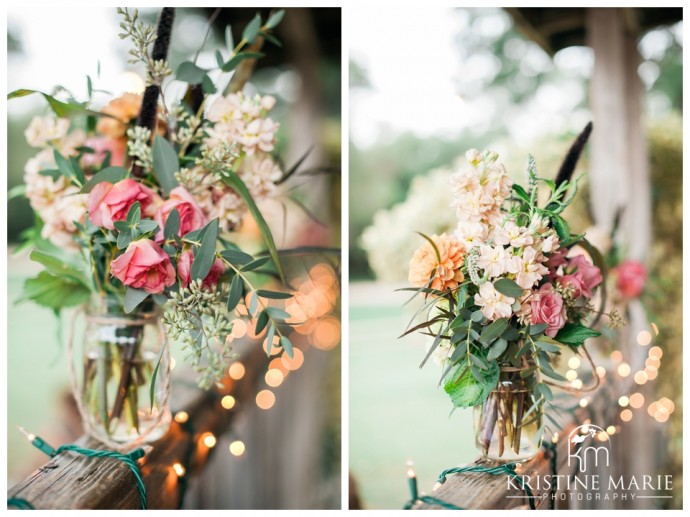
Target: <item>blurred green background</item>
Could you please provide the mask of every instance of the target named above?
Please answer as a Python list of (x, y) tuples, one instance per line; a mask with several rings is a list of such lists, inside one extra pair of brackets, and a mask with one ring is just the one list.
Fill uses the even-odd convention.
[[(350, 55), (350, 177), (349, 251), (350, 263), (350, 463), (364, 508), (400, 508), (408, 497), (403, 464), (408, 457), (418, 464), (420, 489), (429, 492), (440, 470), (475, 458), (470, 410), (457, 411), (448, 419), (452, 403), (437, 385), (438, 368), (429, 363), (420, 371), (417, 367), (424, 354), (424, 340), (414, 335), (397, 340), (412, 313), (403, 304), (407, 298), (393, 290), (406, 284), (409, 259), (420, 242), (414, 231), (440, 232), (448, 216), (447, 176), (468, 148), (495, 150), (514, 179), (522, 183), (528, 152), (535, 156), (540, 176), (553, 177), (574, 138), (591, 118), (588, 106), (588, 88), (593, 66), (593, 51), (586, 46), (568, 47), (551, 56), (519, 32), (511, 15), (497, 8), (402, 10), (398, 12), (368, 7), (351, 12), (351, 24), (357, 28)], [(650, 255), (650, 278), (643, 300), (650, 319), (664, 328), (655, 342), (664, 349), (664, 360), (655, 384), (657, 394), (674, 398), (677, 409), (667, 424), (664, 472), (682, 476), (682, 398), (678, 382), (682, 375), (682, 21), (645, 32), (637, 43), (642, 59), (638, 72), (644, 86), (644, 123), (649, 143), (653, 204), (653, 245)], [(580, 193), (565, 216), (579, 233), (591, 224), (586, 175)], [(578, 173), (587, 173), (587, 151), (578, 165)], [(380, 20), (386, 20), (386, 37), (381, 39)], [(361, 236), (367, 227), (370, 233), (366, 247)]]

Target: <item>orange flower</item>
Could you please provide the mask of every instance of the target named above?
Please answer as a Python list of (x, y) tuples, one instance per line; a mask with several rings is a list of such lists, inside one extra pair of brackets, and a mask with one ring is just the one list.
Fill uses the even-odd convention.
[(441, 290), (456, 288), (465, 278), (461, 271), (466, 251), (463, 245), (453, 237), (442, 234), (441, 236), (433, 235), (431, 238), (439, 252), (440, 263), (435, 251), (429, 242), (425, 242), (420, 248), (416, 250), (410, 262), (409, 282), (414, 286), (419, 287), (429, 286), (434, 289)]
[(120, 138), (126, 135), (127, 126), (128, 122), (138, 116), (143, 98), (141, 94), (126, 93), (121, 96), (110, 101), (100, 112), (110, 115), (116, 118), (106, 117), (99, 118), (96, 129), (98, 133), (113, 138)]

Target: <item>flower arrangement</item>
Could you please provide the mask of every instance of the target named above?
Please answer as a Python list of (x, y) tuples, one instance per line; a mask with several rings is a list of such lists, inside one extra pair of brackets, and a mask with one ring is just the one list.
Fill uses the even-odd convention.
[[(34, 248), (30, 257), (46, 268), (24, 285), (24, 298), (56, 311), (83, 304), (92, 298), (107, 299), (106, 309), (125, 318), (142, 313), (147, 317), (156, 305), (166, 308), (162, 320), (169, 337), (180, 340), (199, 376), (199, 384), (206, 389), (221, 379), (233, 354), (230, 335), (235, 317), (242, 313), (256, 319), (256, 334), (267, 328), (268, 350), (278, 345), (292, 358), (292, 346), (285, 332), (289, 314), (275, 304), (292, 296), (289, 292), (260, 289), (253, 278), (258, 272), (284, 278), (275, 241), (256, 203), (277, 195), (278, 186), (292, 171), (283, 173), (275, 155), (276, 135), (280, 127), (269, 115), (276, 102), (272, 96), (247, 96), (241, 92), (263, 41), (279, 43), (271, 33), (285, 14), (281, 9), (264, 21), (258, 14), (245, 28), (238, 44), (230, 43), (229, 53), (217, 51), (218, 70), (206, 70), (187, 60), (173, 74), (166, 59), (175, 9), (164, 8), (156, 28), (140, 21), (137, 10), (117, 9), (122, 18), (120, 37), (132, 41), (131, 63), (142, 63), (146, 70), (146, 88), (143, 94), (124, 93), (100, 109), (91, 108), (92, 80), (88, 78), (88, 101), (64, 100), (32, 90), (13, 91), (7, 98), (41, 93), (53, 111), (51, 116), (34, 118), (25, 132), (27, 142), (39, 151), (25, 167), (25, 194), (37, 216), (34, 228), (27, 233), (27, 245)], [(121, 317), (111, 330), (100, 329), (100, 345), (112, 344), (104, 353), (125, 358), (102, 373), (99, 368), (84, 371), (114, 379), (118, 388), (113, 396), (105, 386), (89, 400), (102, 410), (105, 429), (110, 429), (109, 421), (118, 420), (128, 402), (132, 411), (128, 426), (139, 428), (136, 408), (139, 387), (150, 383), (152, 412), (157, 369), (155, 358), (142, 368), (135, 360), (143, 332), (135, 329), (126, 334)], [(231, 238), (249, 212), (260, 228), (267, 251), (256, 257), (240, 249)], [(167, 82), (173, 80), (189, 83), (183, 99), (160, 102)], [(230, 72), (235, 72), (223, 92), (219, 86)], [(215, 84), (209, 77), (212, 71), (220, 78)], [(104, 402), (107, 396), (115, 399), (111, 405)]]
[[(541, 421), (545, 405), (551, 403), (553, 381), (565, 381), (552, 364), (564, 348), (582, 352), (586, 340), (601, 335), (593, 327), (599, 313), (592, 303), (603, 281), (604, 267), (600, 254), (583, 235), (574, 235), (561, 214), (577, 194), (578, 179), (570, 181), (571, 174), (590, 129), (577, 142), (556, 181), (538, 177), (534, 160), (530, 157), (527, 169), (528, 182), (526, 188), (513, 182), (495, 153), (471, 150), (465, 155), (469, 166), (451, 175), (450, 188), (458, 225), (453, 235), (423, 235), (425, 242), (412, 256), (409, 269), (410, 290), (423, 295), (424, 303), (418, 313), (429, 314), (424, 321), (408, 328), (404, 335), (420, 330), (434, 338), (422, 365), (434, 354), (443, 367), (441, 383), (455, 407), (480, 407), (477, 444), (488, 458), (503, 460), (523, 459), (535, 451), (524, 450), (539, 442), (546, 426)], [(614, 310), (608, 314), (613, 325), (621, 325), (622, 319)], [(531, 443), (521, 433), (537, 423)], [(540, 203), (539, 187), (544, 187), (548, 196)]]

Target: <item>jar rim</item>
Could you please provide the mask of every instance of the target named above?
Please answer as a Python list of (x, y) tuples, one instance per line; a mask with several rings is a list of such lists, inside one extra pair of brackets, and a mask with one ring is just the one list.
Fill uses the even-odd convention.
[(133, 311), (129, 313), (125, 313), (123, 300), (119, 297), (111, 293), (105, 293), (103, 294), (96, 294), (92, 296), (89, 302), (87, 302), (85, 311), (88, 316), (108, 317), (130, 319), (148, 319), (157, 315), (159, 311), (152, 298), (149, 298), (143, 302)]

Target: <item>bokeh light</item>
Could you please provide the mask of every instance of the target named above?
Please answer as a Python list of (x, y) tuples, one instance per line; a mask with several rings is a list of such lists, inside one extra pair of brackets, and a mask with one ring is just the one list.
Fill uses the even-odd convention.
[(235, 362), (229, 367), (228, 372), (230, 377), (235, 380), (239, 380), (243, 378), (245, 374), (245, 368), (243, 364), (239, 362)]
[(281, 370), (273, 368), (268, 370), (265, 375), (265, 381), (267, 385), (274, 388), (280, 386), (284, 380), (284, 376)]
[(652, 339), (651, 333), (645, 330), (638, 333), (637, 337), (637, 341), (639, 345), (643, 346), (647, 346), (651, 343)]
[(637, 392), (639, 393), (635, 393), (630, 396), (630, 406), (633, 408), (637, 409), (641, 408), (644, 404), (644, 397), (641, 393)]
[(275, 403), (275, 397), (274, 393), (269, 390), (261, 390), (256, 397), (256, 402), (257, 406), (261, 409), (267, 410), (271, 408)]
[(243, 455), (246, 449), (245, 444), (241, 440), (237, 440), (232, 442), (229, 446), (229, 450), (231, 454), (235, 456), (239, 456)]
[(221, 400), (221, 404), (224, 409), (232, 409), (236, 404), (236, 400), (233, 396), (229, 395), (225, 395)]

